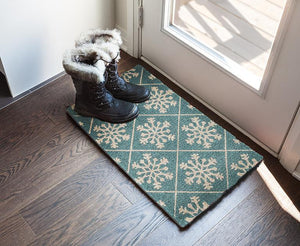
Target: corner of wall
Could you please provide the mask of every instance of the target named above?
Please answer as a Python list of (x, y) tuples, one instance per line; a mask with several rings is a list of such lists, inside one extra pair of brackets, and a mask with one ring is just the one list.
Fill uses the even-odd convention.
[(117, 28), (121, 33), (121, 37), (123, 41), (123, 43), (120, 48), (126, 52), (128, 51), (128, 32), (127, 28), (128, 6), (128, 1), (126, 0), (116, 0), (114, 1), (115, 7), (114, 5), (115, 15), (115, 28)]

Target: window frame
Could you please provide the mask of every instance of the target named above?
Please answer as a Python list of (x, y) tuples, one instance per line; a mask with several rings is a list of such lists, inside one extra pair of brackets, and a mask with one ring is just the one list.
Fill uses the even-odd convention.
[(257, 81), (258, 77), (222, 54), (197, 40), (176, 26), (172, 25), (174, 16), (175, 6), (175, 0), (163, 0), (161, 31), (194, 53), (231, 77), (236, 81), (260, 96), (260, 97), (265, 98), (268, 86), (270, 82), (283, 41), (290, 19), (291, 19), (293, 7), (295, 3), (294, 0), (287, 0), (283, 12), (270, 53), (262, 78)]

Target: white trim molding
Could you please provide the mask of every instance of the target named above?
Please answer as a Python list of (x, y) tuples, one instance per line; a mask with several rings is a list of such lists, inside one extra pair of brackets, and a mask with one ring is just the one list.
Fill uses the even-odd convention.
[(282, 148), (279, 154), (279, 158), (280, 162), (289, 172), (293, 174), (293, 176), (299, 179), (300, 177), (300, 103), (299, 103), (297, 112), (295, 115), (294, 120), (293, 120), (289, 131), (285, 140)]
[(140, 33), (141, 31), (138, 25), (138, 7), (140, 3), (141, 0), (127, 0), (127, 53), (132, 56), (136, 58), (139, 58), (140, 51), (139, 48), (141, 44), (141, 40), (139, 40)]

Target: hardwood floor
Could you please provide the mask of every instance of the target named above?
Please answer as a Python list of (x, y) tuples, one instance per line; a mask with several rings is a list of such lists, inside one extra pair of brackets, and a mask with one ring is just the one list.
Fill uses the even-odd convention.
[[(79, 130), (65, 112), (67, 106), (74, 103), (75, 91), (69, 76), (66, 75), (12, 104), (0, 111), (0, 245), (150, 245), (298, 245), (300, 241), (300, 223), (282, 208), (262, 178), (256, 170), (220, 202), (201, 217), (187, 229), (181, 230), (131, 182), (109, 158)], [(145, 63), (122, 52), (122, 58), (118, 68), (121, 73), (140, 63), (183, 97), (236, 136), (264, 156), (265, 164), (296, 208), (300, 209), (300, 182), (293, 178), (279, 163), (276, 159), (187, 94)]]

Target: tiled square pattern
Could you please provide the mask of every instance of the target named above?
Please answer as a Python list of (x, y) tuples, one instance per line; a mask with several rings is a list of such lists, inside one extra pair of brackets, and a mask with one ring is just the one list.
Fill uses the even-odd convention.
[(129, 176), (139, 186), (181, 227), (184, 227), (195, 219), (200, 214), (221, 197), (224, 192), (236, 184), (238, 180), (253, 168), (261, 161), (262, 157), (232, 135), (171, 90), (141, 66), (139, 65), (122, 74), (123, 78), (128, 82), (139, 84), (147, 87), (151, 92), (151, 98), (147, 102), (139, 104), (140, 114), (134, 121), (124, 124), (112, 124), (101, 121), (95, 118), (83, 117), (77, 114), (72, 107), (67, 108), (68, 113), (75, 121)]

